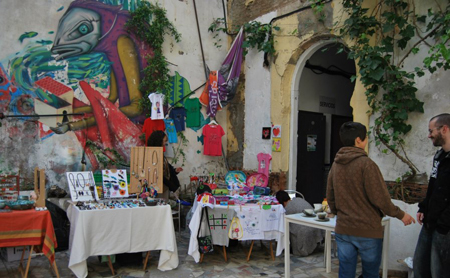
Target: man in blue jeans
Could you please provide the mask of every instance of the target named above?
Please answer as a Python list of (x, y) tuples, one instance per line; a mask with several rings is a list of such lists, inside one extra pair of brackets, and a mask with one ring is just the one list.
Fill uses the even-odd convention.
[(415, 251), (413, 265), (415, 278), (434, 277), (432, 278), (450, 277), (450, 170), (450, 114), (447, 113), (438, 115), (432, 118), (429, 123), (428, 137), (432, 140), (434, 146), (441, 146), (442, 148), (438, 150), (434, 157), (426, 198), (419, 205), (419, 210), (417, 214), (417, 219), (418, 223), (423, 224)]
[(382, 175), (377, 165), (369, 158), (364, 150), (368, 141), (366, 127), (360, 123), (348, 122), (342, 125), (340, 129), (340, 139), (344, 146), (337, 153), (328, 177), (327, 192), (327, 198), (331, 213), (337, 215), (335, 234), (338, 249), (339, 267), (339, 278), (354, 278), (356, 273), (357, 257), (359, 252), (362, 262), (363, 278), (378, 278), (381, 261), (383, 234), (383, 228), (381, 224), (382, 216), (387, 215), (400, 219), (405, 226), (415, 222), (412, 217), (393, 204)]

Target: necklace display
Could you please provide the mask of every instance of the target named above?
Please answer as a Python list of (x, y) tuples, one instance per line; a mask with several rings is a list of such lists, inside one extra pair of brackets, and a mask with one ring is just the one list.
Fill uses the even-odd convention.
[(145, 171), (145, 152), (140, 152), (139, 155), (139, 177), (142, 178), (146, 178)]
[(130, 173), (132, 178), (130, 180), (130, 193), (140, 193), (149, 191), (152, 187), (158, 193), (162, 193), (163, 189), (162, 184), (162, 180), (158, 178), (163, 174), (164, 163), (160, 163), (163, 161), (163, 147), (132, 147), (131, 150)]
[(131, 152), (132, 152), (131, 156), (133, 157), (133, 167), (131, 175), (137, 178), (138, 178), (137, 174), (138, 162), (139, 161), (138, 157), (138, 153), (139, 153), (137, 148), (131, 148)]
[[(158, 155), (156, 151), (154, 150), (152, 154), (152, 165), (155, 166), (158, 164)], [(155, 159), (156, 157), (156, 161)]]

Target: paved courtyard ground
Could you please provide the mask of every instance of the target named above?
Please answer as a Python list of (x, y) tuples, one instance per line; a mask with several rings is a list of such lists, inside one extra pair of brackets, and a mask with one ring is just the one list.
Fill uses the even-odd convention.
[[(152, 251), (147, 270), (143, 272), (141, 263), (137, 264), (120, 265), (118, 262), (113, 265), (117, 274), (113, 276), (106, 263), (100, 263), (98, 257), (92, 257), (88, 259), (89, 278), (102, 277), (120, 277), (124, 278), (145, 277), (175, 277), (179, 278), (206, 277), (236, 278), (251, 277), (284, 277), (284, 254), (271, 260), (268, 242), (263, 241), (263, 246), (258, 240), (254, 245), (250, 261), (246, 262), (246, 255), (249, 249), (249, 242), (244, 242), (227, 248), (228, 261), (225, 263), (222, 253), (217, 250), (206, 255), (202, 263), (196, 263), (191, 256), (187, 255), (189, 236), (188, 231), (183, 231), (181, 239), (178, 239), (179, 265), (177, 269), (164, 272), (157, 269), (159, 251)], [(327, 274), (324, 267), (323, 246), (319, 246), (312, 255), (305, 257), (291, 256), (291, 278), (317, 278), (321, 277), (338, 278), (338, 258), (332, 257), (332, 273)], [(39, 255), (32, 259), (28, 278), (42, 278), (55, 277), (45, 256)], [(61, 277), (76, 277), (68, 267), (69, 251), (56, 252), (56, 261)], [(2, 258), (0, 266), (0, 277), (20, 277), (18, 271), (18, 262), (7, 262)], [(361, 272), (359, 263), (357, 274)]]

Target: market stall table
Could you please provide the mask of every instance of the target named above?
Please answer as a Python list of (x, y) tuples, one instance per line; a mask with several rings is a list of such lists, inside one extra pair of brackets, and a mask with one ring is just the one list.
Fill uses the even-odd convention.
[[(238, 214), (243, 214), (247, 217), (245, 221), (241, 220), (240, 219), (244, 236), (238, 240), (277, 240), (277, 247), (276, 254), (277, 256), (281, 254), (284, 248), (284, 216), (285, 209), (280, 205), (275, 205), (264, 207), (253, 204), (247, 204), (242, 206), (229, 206), (215, 205), (214, 208), (208, 208), (209, 213), (217, 213), (222, 214), (231, 210), (236, 212), (236, 216), (240, 218)], [(194, 212), (189, 227), (191, 231), (188, 254), (192, 256), (196, 262), (200, 262), (200, 255), (197, 237), (199, 228), (202, 209), (200, 204), (194, 207)], [(213, 245), (228, 246), (228, 240), (225, 240), (228, 235), (228, 231), (230, 227), (230, 222), (226, 225), (219, 224), (219, 229), (226, 227), (225, 233), (221, 233), (221, 236), (226, 238), (216, 239), (213, 234)], [(256, 221), (252, 221), (250, 217), (257, 218)], [(249, 252), (247, 259), (248, 261), (250, 253)], [(216, 221), (222, 221), (220, 218)], [(249, 214), (252, 209), (253, 213)]]
[(30, 254), (28, 258), (26, 269), (24, 271), (22, 266), (23, 260), (23, 253), (19, 269), (21, 270), (23, 277), (27, 277), (30, 264), (32, 258), (31, 253), (34, 247), (36, 247), (40, 249), (48, 259), (57, 277), (59, 277), (59, 273), (55, 261), (55, 249), (57, 245), (54, 229), (50, 213), (49, 211), (37, 211), (33, 209), (20, 211), (20, 210), (2, 213), (0, 215), (0, 247), (30, 246)]
[[(329, 273), (331, 272), (331, 232), (335, 231), (336, 221), (336, 217), (328, 219), (331, 221), (317, 221), (317, 218), (313, 217), (306, 217), (301, 213), (296, 214), (286, 215), (284, 223), (285, 225), (285, 233), (289, 235), (289, 223), (292, 223), (325, 230), (325, 256), (326, 272)], [(384, 227), (384, 235), (382, 257), (383, 278), (387, 278), (387, 268), (389, 249), (389, 240), (390, 218), (384, 217), (382, 220), (382, 224)], [(285, 251), (285, 276), (286, 278), (290, 277), (290, 253)], [(285, 237), (285, 244), (286, 250), (289, 250), (289, 237)]]
[(158, 266), (158, 269), (164, 271), (173, 269), (177, 267), (179, 262), (174, 228), (171, 209), (168, 205), (145, 207), (92, 210), (81, 210), (72, 204), (68, 209), (67, 214), (71, 224), (71, 229), (69, 243), (70, 254), (69, 267), (77, 277), (87, 277), (88, 271), (86, 260), (89, 256), (108, 255), (123, 253), (143, 252), (153, 250), (161, 250)]

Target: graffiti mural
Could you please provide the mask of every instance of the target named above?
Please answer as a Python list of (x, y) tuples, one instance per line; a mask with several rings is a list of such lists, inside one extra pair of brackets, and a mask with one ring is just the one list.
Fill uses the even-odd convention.
[[(126, 31), (125, 24), (130, 17), (129, 10), (136, 6), (120, 1), (112, 1), (76, 0), (71, 3), (59, 20), (56, 31), (48, 31), (45, 37), (53, 37), (53, 40), (41, 39), (38, 33), (31, 30), (19, 36), (18, 40), (26, 45), (12, 56), (0, 61), (0, 112), (9, 115), (37, 115), (30, 118), (15, 118), (27, 122), (33, 122), (36, 140), (46, 140), (67, 134), (74, 133), (81, 147), (85, 152), (93, 169), (97, 169), (99, 164), (91, 150), (85, 146), (88, 140), (103, 149), (112, 149), (129, 161), (129, 147), (143, 144), (140, 138), (142, 124), (145, 119), (145, 112), (139, 104), (144, 95), (138, 89), (141, 78), (141, 71), (147, 64), (145, 57), (152, 54), (151, 48)], [(38, 116), (49, 114), (65, 114), (69, 116), (51, 117)], [(57, 11), (62, 13), (65, 8), (61, 6)]]

